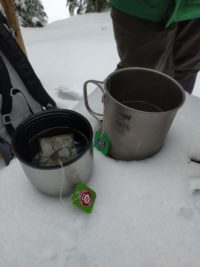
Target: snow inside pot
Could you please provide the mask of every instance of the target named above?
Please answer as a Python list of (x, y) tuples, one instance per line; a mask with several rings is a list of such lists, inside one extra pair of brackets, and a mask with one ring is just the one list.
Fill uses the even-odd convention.
[(89, 178), (91, 174), (93, 163), (92, 143), (93, 133), (91, 126), (87, 119), (77, 112), (63, 109), (56, 109), (42, 112), (32, 116), (25, 120), (17, 127), (12, 139), (12, 146), (14, 153), (20, 162), (23, 169), (31, 183), (41, 192), (52, 196), (56, 196), (69, 194), (75, 185), (79, 182), (86, 182)]

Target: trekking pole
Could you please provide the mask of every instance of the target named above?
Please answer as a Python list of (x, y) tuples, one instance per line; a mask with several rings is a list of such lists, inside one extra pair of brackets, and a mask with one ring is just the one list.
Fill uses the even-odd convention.
[(16, 15), (15, 8), (13, 3), (12, 0), (0, 0), (2, 4), (4, 11), (6, 15), (9, 26), (13, 29), (16, 35), (16, 40), (18, 44), (23, 51), (26, 56), (28, 56), (27, 55), (24, 43), (21, 32), (19, 25), (17, 16)]

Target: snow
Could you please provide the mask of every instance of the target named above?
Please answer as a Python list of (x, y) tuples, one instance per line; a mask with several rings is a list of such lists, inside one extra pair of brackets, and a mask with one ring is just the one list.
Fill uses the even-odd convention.
[(68, 16), (69, 18), (69, 13), (67, 8), (66, 6), (67, 0), (56, 0), (58, 1), (52, 0), (41, 0), (41, 2), (43, 5), (46, 13), (48, 17), (48, 23), (52, 23), (51, 22), (67, 18)]
[[(66, 102), (68, 102), (68, 107), (70, 108), (75, 104), (71, 101), (69, 102), (64, 96), (60, 97), (60, 90), (65, 91), (72, 90), (77, 94), (82, 96), (82, 92), (83, 82), (91, 78), (103, 80), (107, 75), (115, 69), (118, 59), (117, 52), (115, 46), (111, 22), (107, 13), (102, 14), (90, 14), (83, 16), (77, 16), (64, 20), (52, 23), (45, 27), (40, 29), (36, 28), (30, 29), (23, 28), (23, 34), (29, 58), (35, 70), (39, 75), (45, 87), (57, 102), (60, 107), (66, 107)], [(41, 57), (37, 57), (39, 53)]]
[[(199, 267), (200, 239), (200, 165), (190, 161), (191, 155), (200, 158), (200, 144), (199, 140), (200, 132), (199, 120), (200, 108), (200, 99), (195, 96), (187, 96), (184, 106), (179, 110), (161, 151), (151, 158), (140, 161), (124, 162), (111, 159), (94, 150), (94, 162), (93, 173), (88, 185), (98, 194), (92, 214), (85, 214), (71, 204), (69, 198), (59, 199), (51, 198), (41, 194), (32, 186), (22, 170), (17, 159), (14, 159), (8, 167), (1, 167), (0, 174), (0, 267), (27, 266), (36, 267), (122, 267)], [(98, 126), (97, 121), (88, 114), (81, 99), (83, 83), (89, 79), (103, 80), (107, 75), (115, 69), (118, 59), (112, 29), (111, 21), (108, 13), (79, 16), (50, 24), (44, 28), (38, 29), (22, 29), (29, 58), (36, 72), (49, 93), (62, 108), (74, 108), (87, 117), (95, 130)], [(90, 101), (97, 110), (102, 110), (100, 92), (95, 90), (90, 96)], [(200, 84), (198, 79), (194, 93), (199, 96)]]

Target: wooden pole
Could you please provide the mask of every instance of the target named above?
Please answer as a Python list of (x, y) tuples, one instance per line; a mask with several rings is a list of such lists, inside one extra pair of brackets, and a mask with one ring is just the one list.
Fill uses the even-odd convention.
[(16, 39), (18, 44), (21, 48), (23, 51), (25, 55), (27, 55), (24, 43), (21, 32), (18, 21), (16, 14), (14, 5), (12, 1), (13, 0), (0, 0), (7, 18), (8, 23), (10, 27), (14, 30), (16, 35)]

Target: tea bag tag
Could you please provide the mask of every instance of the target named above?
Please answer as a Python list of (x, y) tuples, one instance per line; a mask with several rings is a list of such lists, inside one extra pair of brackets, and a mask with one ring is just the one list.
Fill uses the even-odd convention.
[(71, 198), (72, 204), (73, 204), (82, 210), (87, 213), (91, 213), (93, 208), (94, 203), (96, 198), (96, 194), (93, 190), (83, 183), (78, 183), (73, 193), (72, 194)]
[(104, 133), (101, 131), (97, 131), (95, 135), (94, 146), (97, 150), (101, 151), (104, 155), (107, 155), (109, 151), (110, 145), (110, 140), (109, 136), (105, 133)]

